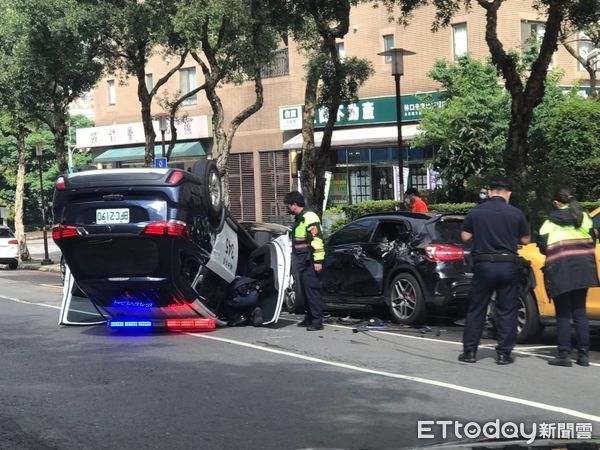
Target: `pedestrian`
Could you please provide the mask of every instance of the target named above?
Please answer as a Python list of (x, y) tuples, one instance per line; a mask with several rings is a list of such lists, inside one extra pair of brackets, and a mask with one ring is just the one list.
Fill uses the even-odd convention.
[(537, 241), (539, 249), (546, 257), (543, 269), (545, 286), (547, 293), (554, 303), (558, 330), (558, 355), (547, 363), (551, 365), (571, 367), (571, 317), (575, 326), (578, 353), (577, 364), (581, 366), (589, 366), (589, 355), (590, 335), (589, 324), (586, 312), (586, 298), (588, 288), (599, 287), (599, 283), (595, 256), (596, 238), (591, 218), (585, 213), (569, 189), (561, 188), (554, 196), (553, 204), (556, 209), (542, 225)]
[(529, 228), (523, 212), (509, 203), (511, 192), (511, 184), (503, 177), (496, 177), (491, 180), (489, 187), (489, 199), (473, 208), (467, 215), (464, 221), (461, 236), (464, 243), (472, 240), (473, 274), (472, 287), (469, 295), (467, 313), (463, 335), (463, 350), (458, 359), (464, 362), (475, 363), (477, 351), (483, 330), (487, 308), (494, 290), (496, 293), (494, 316), (497, 330), (496, 364), (509, 364), (513, 362), (511, 352), (516, 342), (518, 302), (520, 288), (519, 277), (519, 259), (517, 252), (519, 243), (529, 243)]
[(483, 186), (480, 190), (479, 194), (478, 203), (482, 203), (486, 201), (489, 198), (488, 189), (484, 187)]
[(419, 192), (416, 188), (409, 188), (405, 193), (405, 195), (409, 200), (411, 207), (411, 212), (422, 213), (428, 212), (428, 208), (426, 204), (422, 199)]
[(305, 317), (298, 325), (305, 327), (309, 331), (323, 330), (323, 308), (320, 291), (320, 276), (323, 266), (325, 254), (321, 223), (317, 214), (307, 209), (303, 195), (297, 191), (291, 191), (284, 196), (284, 202), (287, 206), (289, 213), (295, 216), (293, 231), (293, 254), (295, 271), (299, 274), (301, 287), (305, 301)]

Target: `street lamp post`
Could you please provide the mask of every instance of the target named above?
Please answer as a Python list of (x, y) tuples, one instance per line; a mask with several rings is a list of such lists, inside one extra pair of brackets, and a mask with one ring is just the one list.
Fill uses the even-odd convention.
[(159, 123), (159, 128), (161, 133), (162, 139), (162, 157), (164, 158), (166, 154), (165, 149), (165, 135), (167, 128), (167, 120), (170, 116), (166, 113), (161, 113), (156, 116), (157, 119), (158, 117)]
[(42, 165), (43, 143), (36, 143), (35, 146), (36, 155), (38, 159), (38, 163), (39, 169), (41, 209), (42, 214), (43, 230), (44, 254), (44, 258), (41, 262), (42, 265), (46, 265), (53, 264), (53, 261), (49, 258), (47, 236), (47, 228), (46, 213), (44, 193), (43, 184), (42, 169)]
[(391, 56), (391, 64), (392, 74), (395, 80), (396, 102), (396, 111), (397, 115), (396, 119), (397, 129), (398, 151), (399, 179), (399, 196), (400, 202), (404, 202), (403, 157), (403, 144), (401, 119), (402, 105), (400, 85), (400, 77), (404, 74), (403, 59), (404, 55), (408, 56), (416, 54), (414, 52), (401, 48), (393, 48), (377, 54), (381, 56)]

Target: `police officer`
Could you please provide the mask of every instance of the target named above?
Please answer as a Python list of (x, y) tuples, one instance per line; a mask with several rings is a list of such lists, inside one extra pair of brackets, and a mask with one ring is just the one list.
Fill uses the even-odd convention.
[(304, 319), (297, 326), (306, 326), (308, 331), (323, 330), (323, 308), (320, 293), (320, 282), (319, 278), (325, 255), (320, 219), (316, 213), (305, 209), (305, 200), (301, 192), (293, 191), (284, 195), (284, 202), (287, 206), (289, 212), (295, 216), (293, 231), (293, 251), (295, 267), (300, 276), (301, 285), (306, 303), (306, 310)]
[(496, 177), (491, 180), (489, 187), (489, 199), (473, 208), (466, 216), (461, 235), (463, 242), (473, 241), (472, 250), (474, 274), (463, 335), (463, 352), (458, 359), (464, 362), (475, 363), (477, 351), (483, 330), (486, 310), (492, 294), (496, 290), (495, 315), (497, 330), (496, 364), (509, 364), (513, 362), (511, 352), (516, 342), (517, 327), (518, 298), (520, 289), (517, 251), (519, 242), (527, 244), (530, 240), (528, 224), (522, 211), (510, 205), (511, 185), (504, 177)]

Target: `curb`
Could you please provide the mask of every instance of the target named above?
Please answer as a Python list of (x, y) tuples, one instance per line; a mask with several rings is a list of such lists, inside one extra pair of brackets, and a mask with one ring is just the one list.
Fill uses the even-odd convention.
[(22, 260), (19, 264), (18, 269), (27, 270), (34, 270), (48, 272), (56, 273), (60, 273), (60, 265), (59, 263), (47, 265), (42, 265), (40, 261), (28, 261), (24, 262)]

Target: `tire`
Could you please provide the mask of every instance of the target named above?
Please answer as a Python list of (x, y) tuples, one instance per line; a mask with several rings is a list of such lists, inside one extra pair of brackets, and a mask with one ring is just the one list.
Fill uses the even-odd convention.
[(13, 270), (17, 269), (18, 265), (18, 260), (11, 260), (8, 264), (9, 269), (12, 270)]
[(199, 160), (192, 166), (192, 173), (201, 179), (201, 196), (203, 204), (205, 205), (210, 225), (215, 229), (219, 228), (224, 218), (224, 209), (222, 201), (223, 197), (221, 178), (220, 177), (215, 163), (211, 160)]
[(400, 324), (414, 325), (420, 323), (425, 320), (426, 314), (426, 308), (424, 295), (419, 283), (415, 277), (408, 273), (398, 273), (391, 281), (389, 285), (387, 297), (389, 311), (393, 321)]
[(305, 314), (305, 302), (300, 283), (299, 273), (295, 272), (290, 275), (290, 286), (286, 290), (284, 302), (285, 302), (285, 306), (288, 312), (295, 314)]
[(519, 307), (517, 319), (518, 320), (517, 329), (517, 344), (525, 343), (539, 336), (542, 329), (540, 322), (536, 301), (531, 291), (524, 295), (519, 296)]

